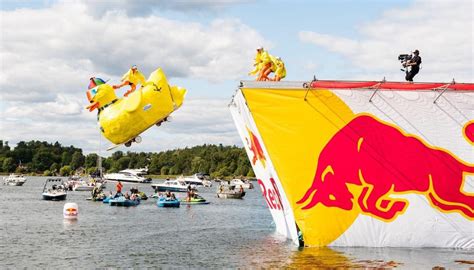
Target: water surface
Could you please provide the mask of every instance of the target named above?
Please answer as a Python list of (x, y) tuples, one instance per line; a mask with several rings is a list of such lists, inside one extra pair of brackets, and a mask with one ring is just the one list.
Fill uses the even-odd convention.
[[(200, 194), (212, 204), (183, 206), (176, 209), (157, 208), (154, 198), (143, 202), (138, 207), (122, 208), (85, 200), (90, 192), (68, 192), (67, 202), (76, 202), (79, 206), (79, 219), (75, 222), (64, 221), (62, 214), (64, 202), (45, 201), (40, 198), (45, 177), (30, 177), (23, 187), (0, 186), (0, 268), (89, 268), (122, 267), (144, 268), (149, 267), (206, 268), (362, 268), (430, 269), (438, 265), (450, 269), (469, 269), (469, 265), (454, 262), (458, 260), (474, 260), (473, 251), (446, 249), (372, 248), (297, 248), (290, 242), (275, 233), (272, 219), (259, 190), (249, 190), (243, 200), (219, 199), (215, 196), (215, 187), (200, 189)], [(134, 184), (149, 195), (153, 191), (150, 184)], [(110, 181), (106, 189), (114, 189), (114, 183)], [(124, 190), (129, 190), (131, 184), (124, 183)]]

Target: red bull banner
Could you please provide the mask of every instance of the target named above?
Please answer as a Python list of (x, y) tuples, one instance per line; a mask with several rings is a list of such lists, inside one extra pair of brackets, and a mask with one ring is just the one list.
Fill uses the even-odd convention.
[(278, 231), (300, 245), (311, 246), (431, 247), (474, 248), (474, 85), (433, 83), (416, 84), (396, 83), (318, 81), (309, 83), (265, 83), (243, 82), (229, 107), (262, 190), (263, 196), (272, 214)]

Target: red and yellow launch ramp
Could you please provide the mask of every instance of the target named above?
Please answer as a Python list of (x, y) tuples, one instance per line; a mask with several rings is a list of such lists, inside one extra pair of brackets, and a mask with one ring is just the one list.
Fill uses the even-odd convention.
[(262, 191), (276, 225), (276, 230), (301, 245), (310, 246), (436, 247), (474, 248), (474, 84), (328, 81), (296, 82), (255, 82), (243, 81), (229, 106)]

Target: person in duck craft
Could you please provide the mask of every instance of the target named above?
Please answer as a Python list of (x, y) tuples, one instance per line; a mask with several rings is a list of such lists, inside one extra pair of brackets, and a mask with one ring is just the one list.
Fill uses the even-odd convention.
[(113, 85), (113, 89), (118, 89), (128, 84), (131, 88), (123, 96), (127, 96), (135, 90), (138, 84), (144, 85), (146, 80), (145, 81), (145, 76), (139, 71), (136, 65), (133, 65), (128, 72), (123, 75), (121, 79), (122, 83), (118, 85)]

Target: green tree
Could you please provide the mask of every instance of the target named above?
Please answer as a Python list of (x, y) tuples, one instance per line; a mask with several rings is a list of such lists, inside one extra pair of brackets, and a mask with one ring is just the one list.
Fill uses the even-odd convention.
[(50, 166), (49, 170), (50, 170), (52, 174), (55, 174), (59, 173), (60, 168), (61, 168), (59, 164), (58, 163), (54, 163)]
[(126, 156), (124, 156), (120, 158), (117, 162), (118, 168), (117, 166), (118, 170), (123, 170), (129, 168), (130, 160), (130, 158)]
[(54, 158), (53, 154), (49, 152), (47, 148), (42, 148), (35, 154), (34, 155), (32, 161), (32, 166), (34, 171), (41, 172), (47, 169), (49, 169), (54, 162)]
[(85, 157), (85, 162), (84, 164), (86, 168), (97, 167), (98, 154), (92, 153)]
[(4, 172), (14, 172), (16, 165), (13, 159), (14, 158), (8, 157), (3, 160), (2, 168)]
[(162, 168), (161, 166), (160, 174), (163, 175), (168, 175), (169, 171), (169, 167), (167, 166), (163, 166)]
[(71, 175), (72, 171), (72, 170), (71, 166), (67, 165), (62, 167), (61, 168), (59, 174), (62, 176), (67, 176)]
[(68, 165), (70, 164), (72, 159), (72, 154), (68, 151), (66, 151), (62, 153), (61, 158), (61, 165), (63, 166)]
[(83, 166), (84, 164), (85, 159), (81, 152), (79, 151), (77, 151), (73, 153), (70, 165), (73, 170), (75, 170)]

